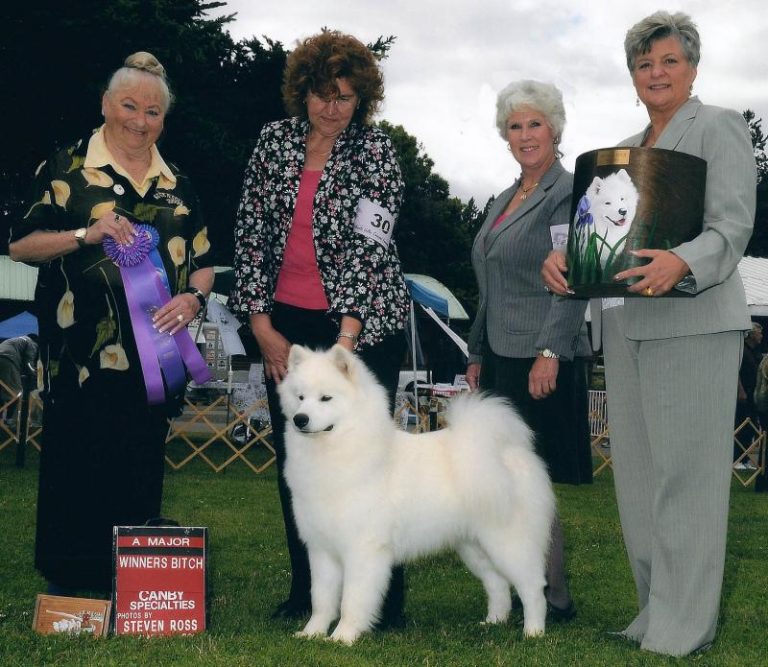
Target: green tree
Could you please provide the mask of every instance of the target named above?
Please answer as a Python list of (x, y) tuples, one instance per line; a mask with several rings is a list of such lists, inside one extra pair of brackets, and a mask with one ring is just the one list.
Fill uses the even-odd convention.
[(762, 120), (756, 116), (752, 110), (748, 109), (742, 113), (749, 127), (756, 161), (758, 179), (757, 192), (756, 213), (753, 233), (746, 250), (746, 255), (758, 257), (768, 257), (768, 155), (766, 155), (766, 144), (768, 140), (764, 135), (761, 126)]
[[(0, 214), (4, 228), (19, 211), (36, 166), (60, 144), (73, 140), (101, 124), (100, 99), (109, 75), (135, 50), (151, 51), (165, 64), (176, 99), (160, 142), (162, 153), (178, 164), (193, 178), (212, 234), (224, 260), (231, 253), (232, 227), (244, 166), (262, 123), (283, 116), (279, 87), (286, 54), (281, 43), (253, 38), (235, 43), (225, 30), (233, 15), (210, 20), (205, 13), (226, 3), (197, 0), (114, 0), (102, 3), (72, 0), (66, 4), (47, 2), (4, 3), (0, 20), (0, 79), (3, 83), (4, 104), (0, 105), (0, 123), (8, 130), (0, 151)], [(5, 245), (7, 232), (2, 230), (0, 237)]]
[(762, 119), (756, 117), (755, 113), (751, 110), (747, 109), (742, 114), (748, 124), (755, 156), (758, 174), (758, 183), (768, 180), (768, 155), (766, 155), (766, 144), (768, 140), (764, 135), (761, 125)]
[(398, 247), (405, 272), (424, 273), (437, 278), (453, 291), (470, 314), (476, 306), (477, 293), (470, 255), (475, 232), (484, 218), (484, 211), (479, 210), (472, 199), (466, 205), (459, 198), (451, 196), (448, 184), (442, 177), (432, 171), (435, 162), (424, 152), (422, 145), (401, 126), (382, 121), (378, 124), (391, 138), (397, 151), (405, 183), (404, 198), (396, 230)]
[[(0, 148), (0, 237), (0, 252), (6, 252), (7, 225), (19, 213), (37, 165), (57, 148), (102, 124), (100, 99), (110, 74), (134, 51), (147, 50), (155, 54), (165, 66), (176, 98), (159, 145), (164, 155), (184, 168), (195, 184), (221, 264), (230, 264), (233, 240), (232, 230), (245, 166), (263, 123), (285, 116), (279, 89), (287, 53), (282, 44), (265, 37), (234, 41), (225, 30), (233, 15), (210, 19), (206, 13), (227, 3), (201, 0), (114, 0), (102, 3), (72, 0), (65, 5), (42, 0), (24, 3), (4, 3), (0, 19), (0, 78), (4, 85), (4, 104), (0, 105), (0, 122), (7, 132)], [(450, 194), (448, 183), (433, 171), (434, 164), (417, 141), (402, 128), (382, 123), (398, 149), (407, 187), (398, 235), (405, 270), (432, 274), (452, 288), (470, 311), (476, 301), (474, 280), (470, 263), (470, 247), (478, 221), (483, 218), (473, 201), (466, 205)], [(380, 59), (386, 58), (396, 39), (388, 35), (369, 45)]]

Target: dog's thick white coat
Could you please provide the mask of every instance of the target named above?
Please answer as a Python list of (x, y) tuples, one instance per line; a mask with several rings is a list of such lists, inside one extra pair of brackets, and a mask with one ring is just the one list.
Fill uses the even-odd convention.
[(595, 177), (585, 193), (590, 205), (589, 211), (593, 216), (595, 232), (603, 239), (603, 243), (599, 244), (601, 264), (604, 268), (611, 251), (618, 255), (624, 240), (629, 232), (636, 213), (639, 200), (639, 192), (624, 168), (603, 178)]
[(531, 431), (503, 399), (472, 395), (454, 400), (449, 408), (447, 429), (417, 436), (397, 430), (389, 413), (386, 393), (363, 363), (339, 345), (324, 353), (293, 345), (289, 356), (288, 375), (279, 386), (282, 409), (286, 416), (286, 480), (290, 488), (299, 534), (307, 545), (311, 569), (312, 615), (299, 636), (326, 635), (334, 619), (341, 617), (330, 638), (350, 644), (376, 623), (393, 565), (449, 547), (455, 549), (472, 572), (481, 580), (488, 596), (487, 623), (506, 621), (511, 607), (510, 585), (515, 588), (524, 606), (524, 632), (527, 637), (543, 633), (545, 625), (545, 564), (556, 500), (544, 465), (533, 451)]

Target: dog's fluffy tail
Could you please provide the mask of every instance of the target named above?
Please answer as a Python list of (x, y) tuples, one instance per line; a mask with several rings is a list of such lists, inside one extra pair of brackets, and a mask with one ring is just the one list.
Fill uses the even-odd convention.
[(452, 433), (446, 444), (451, 450), (455, 476), (465, 488), (468, 498), (490, 513), (505, 515), (511, 507), (525, 507), (541, 518), (546, 532), (554, 510), (554, 496), (545, 463), (535, 452), (533, 444), (534, 434), (508, 400), (484, 394), (461, 395), (450, 404), (447, 414), (448, 428)]
[(478, 392), (459, 396), (450, 403), (446, 416), (447, 426), (456, 432), (472, 434), (471, 440), (475, 441), (479, 439), (504, 442), (511, 446), (533, 451), (533, 433), (517, 412), (511, 402), (504, 398)]

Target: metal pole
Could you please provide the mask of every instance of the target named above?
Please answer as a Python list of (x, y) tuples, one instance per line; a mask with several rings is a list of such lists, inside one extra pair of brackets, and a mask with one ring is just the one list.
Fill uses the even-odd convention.
[(29, 412), (30, 394), (29, 382), (26, 374), (22, 374), (22, 389), (19, 406), (18, 431), (18, 437), (16, 459), (16, 466), (22, 468), (25, 464), (25, 457), (27, 441)]
[(417, 367), (416, 333), (415, 307), (413, 299), (411, 299), (410, 304), (411, 332), (412, 370), (413, 368), (413, 384), (416, 419), (416, 424), (417, 432), (420, 432), (421, 427), (419, 408), (418, 386)]

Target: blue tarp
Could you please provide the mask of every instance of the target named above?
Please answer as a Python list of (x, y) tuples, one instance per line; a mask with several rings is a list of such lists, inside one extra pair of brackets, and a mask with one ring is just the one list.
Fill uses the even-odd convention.
[(6, 339), (29, 334), (38, 334), (38, 327), (37, 318), (29, 312), (25, 311), (0, 323), (0, 339)]
[(421, 284), (411, 277), (406, 276), (406, 281), (414, 301), (428, 307), (430, 307), (436, 312), (444, 317), (448, 317), (449, 313), (448, 300)]

